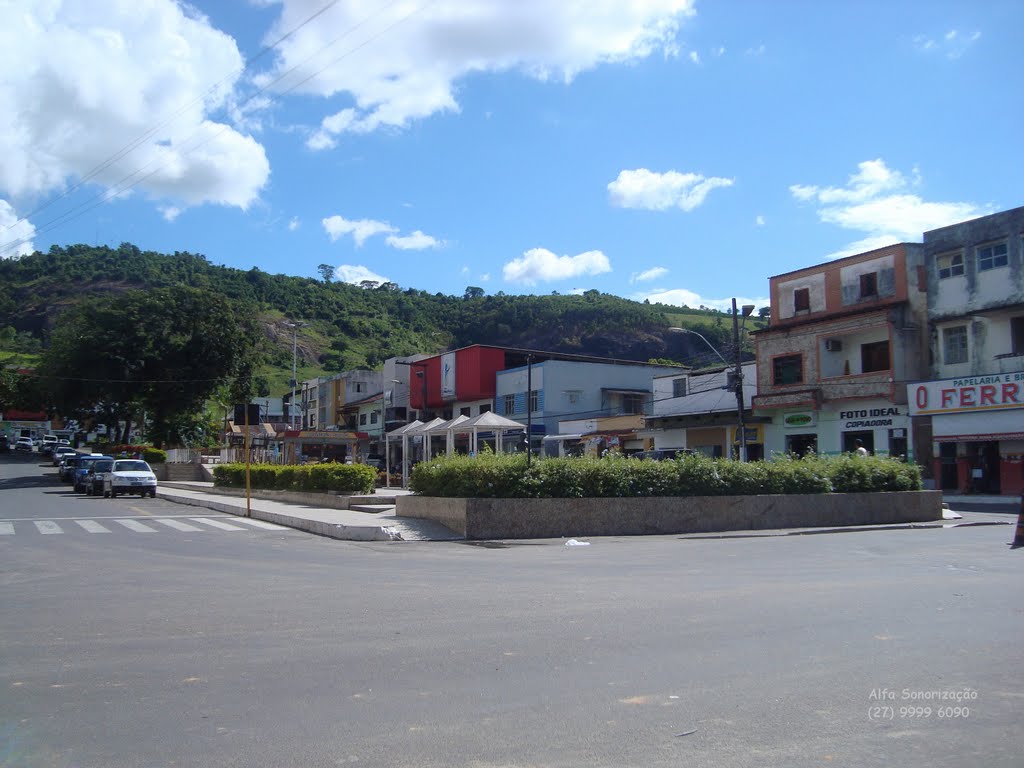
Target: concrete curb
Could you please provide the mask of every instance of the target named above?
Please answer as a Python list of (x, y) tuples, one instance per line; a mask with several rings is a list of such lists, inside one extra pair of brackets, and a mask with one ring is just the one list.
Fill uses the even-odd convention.
[[(383, 526), (352, 526), (330, 523), (265, 511), (253, 508), (251, 512), (251, 518), (334, 539), (354, 541), (403, 541), (401, 533), (395, 529)], [(158, 496), (174, 503), (214, 510), (235, 516), (244, 517), (238, 506), (217, 501), (165, 493), (158, 489)]]

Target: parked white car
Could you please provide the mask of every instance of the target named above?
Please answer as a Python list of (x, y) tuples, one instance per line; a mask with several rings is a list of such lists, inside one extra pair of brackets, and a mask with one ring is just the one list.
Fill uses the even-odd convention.
[(22, 437), (17, 439), (15, 446), (15, 451), (23, 451), (30, 452), (34, 451), (34, 443), (32, 439), (27, 437)]
[(149, 464), (143, 460), (135, 459), (116, 459), (103, 481), (103, 493), (105, 497), (115, 498), (119, 494), (138, 494), (143, 497), (147, 495), (155, 499), (157, 488), (157, 479)]

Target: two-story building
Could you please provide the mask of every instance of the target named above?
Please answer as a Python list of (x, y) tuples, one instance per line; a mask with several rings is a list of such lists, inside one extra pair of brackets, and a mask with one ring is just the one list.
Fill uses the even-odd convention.
[[(653, 399), (644, 434), (653, 438), (653, 449), (660, 451), (689, 450), (713, 458), (736, 457), (740, 454), (739, 409), (731, 367), (705, 372), (676, 372), (654, 377), (652, 383)], [(748, 460), (758, 460), (764, 457), (765, 418), (754, 416), (751, 407), (756, 390), (756, 363), (747, 363), (742, 366), (744, 427)]]
[(559, 454), (559, 446), (543, 438), (560, 434), (560, 422), (618, 416), (636, 416), (631, 427), (623, 421), (617, 429), (604, 425), (601, 430), (590, 435), (592, 440), (601, 439), (605, 446), (626, 452), (644, 449), (641, 417), (649, 412), (651, 397), (650, 386), (653, 377), (680, 371), (680, 367), (656, 365), (635, 361), (605, 361), (553, 356), (526, 365), (512, 368), (497, 373), (495, 411), (505, 417), (530, 424), (533, 450), (538, 453), (544, 445), (547, 454)]
[(908, 398), (914, 421), (930, 432), (934, 445), (934, 474), (937, 487), (948, 490), (1015, 495), (1024, 492), (1024, 206), (924, 233), (924, 254), (929, 296), (927, 320), (931, 356), (930, 379), (909, 385)]
[(754, 413), (767, 421), (764, 431), (766, 457), (776, 452), (835, 454), (852, 451), (858, 439), (869, 452), (913, 458), (923, 444), (928, 451), (927, 435), (912, 439), (905, 384), (918, 379), (927, 368), (927, 279), (922, 244), (903, 243), (770, 277), (771, 327), (756, 331), (757, 393), (753, 401)]

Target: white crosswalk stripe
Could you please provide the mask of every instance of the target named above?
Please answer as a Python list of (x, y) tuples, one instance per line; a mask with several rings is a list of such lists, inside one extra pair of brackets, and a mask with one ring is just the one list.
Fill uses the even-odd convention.
[(142, 533), (157, 532), (156, 529), (151, 528), (135, 520), (129, 519), (117, 519), (116, 522), (133, 531)]
[(111, 533), (111, 530), (96, 521), (90, 520), (75, 520), (76, 523), (85, 530), (90, 533)]
[(210, 526), (220, 530), (229, 531), (241, 531), (246, 529), (219, 520), (208, 518), (190, 518), (192, 521)]
[(204, 529), (173, 519), (156, 518), (155, 521), (176, 530), (186, 532), (200, 532)]
[(237, 522), (268, 530), (288, 530), (285, 527), (264, 521), (250, 518), (242, 518), (236, 518)]
[(41, 534), (52, 535), (71, 533), (79, 529), (90, 534), (114, 534), (119, 527), (134, 533), (180, 532), (185, 533), (205, 532), (209, 533), (250, 531), (254, 528), (267, 531), (288, 531), (287, 527), (256, 519), (237, 517), (226, 518), (189, 517), (185, 519), (149, 516), (141, 518), (124, 518), (102, 517), (98, 519), (61, 518), (57, 520), (34, 520), (25, 518), (0, 521), (0, 536), (10, 536), (31, 531)]

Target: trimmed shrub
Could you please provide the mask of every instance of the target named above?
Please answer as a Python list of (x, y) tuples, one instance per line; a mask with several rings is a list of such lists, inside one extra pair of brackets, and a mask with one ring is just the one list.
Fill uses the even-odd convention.
[(886, 457), (780, 457), (775, 460), (745, 463), (690, 454), (670, 461), (639, 460), (618, 456), (598, 458), (553, 458), (533, 460), (528, 468), (524, 454), (484, 454), (477, 457), (445, 456), (415, 465), (410, 478), (410, 488), (422, 496), (493, 498), (557, 498), (659, 496), (705, 496), (920, 490), (922, 486), (919, 467)]
[[(257, 489), (307, 491), (318, 492), (335, 491), (341, 493), (358, 494), (372, 492), (378, 474), (373, 467), (360, 464), (349, 465), (332, 463), (306, 466), (261, 464), (249, 464), (250, 487)], [(213, 469), (215, 485), (229, 487), (245, 487), (245, 463), (216, 464)]]
[(167, 459), (167, 452), (164, 450), (148, 446), (143, 448), (142, 452), (142, 456), (145, 461), (150, 464), (159, 463), (165, 463)]

